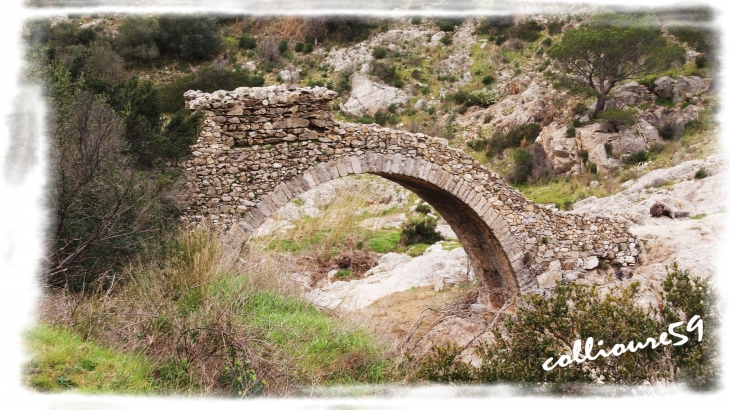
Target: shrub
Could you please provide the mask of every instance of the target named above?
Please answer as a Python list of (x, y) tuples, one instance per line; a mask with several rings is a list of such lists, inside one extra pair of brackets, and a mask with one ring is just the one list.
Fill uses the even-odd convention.
[(611, 143), (605, 143), (604, 146), (605, 152), (607, 157), (609, 157), (609, 158), (613, 156), (613, 147)]
[(484, 151), (488, 144), (488, 140), (486, 139), (481, 138), (476, 140), (467, 142), (467, 146), (473, 150), (478, 152), (480, 151)]
[(680, 138), (683, 134), (684, 128), (679, 124), (671, 122), (666, 122), (658, 127), (658, 133), (662, 139), (667, 140), (671, 140)]
[(522, 184), (526, 183), (533, 169), (533, 155), (522, 149), (517, 149), (513, 155), (513, 159), (515, 164), (511, 172), (508, 176), (508, 179), (515, 184)]
[(239, 39), (239, 48), (246, 50), (252, 50), (256, 48), (257, 47), (257, 43), (255, 38), (247, 34), (243, 34)]
[(524, 139), (529, 144), (534, 142), (541, 130), (540, 124), (535, 123), (531, 123), (521, 126), (515, 127), (506, 134), (499, 132), (495, 132), (486, 155), (490, 158), (501, 152), (506, 148), (515, 147), (519, 147)]
[(294, 50), (297, 52), (302, 52), (304, 49), (304, 43), (300, 41), (295, 44)]
[(584, 115), (588, 110), (588, 108), (585, 103), (581, 102), (578, 102), (572, 107), (571, 112), (575, 115)]
[(415, 211), (425, 215), (430, 213), (432, 212), (432, 208), (427, 204), (422, 202), (415, 206)]
[(617, 130), (619, 126), (634, 125), (638, 122), (637, 111), (633, 109), (619, 110), (621, 109), (606, 109), (598, 114), (597, 118), (601, 120), (601, 122), (612, 128)]
[(706, 56), (702, 55), (695, 57), (695, 66), (697, 69), (701, 69), (707, 66), (707, 64), (708, 60), (707, 60)]
[(482, 84), (486, 86), (488, 86), (494, 83), (495, 81), (495, 77), (491, 75), (487, 75), (482, 78)]
[(451, 45), (453, 41), (451, 35), (447, 34), (440, 39), (440, 41), (441, 43), (447, 46)]
[(378, 77), (386, 83), (392, 86), (399, 87), (399, 88), (403, 86), (403, 82), (398, 73), (396, 67), (392, 64), (388, 64), (378, 61), (374, 61), (373, 64), (372, 74)]
[[(519, 386), (547, 383), (548, 390), (570, 394), (583, 393), (580, 383), (608, 383), (616, 386), (639, 385), (658, 379), (686, 383), (694, 390), (708, 390), (717, 388), (719, 369), (716, 323), (719, 317), (712, 288), (707, 281), (690, 276), (688, 272), (679, 270), (676, 264), (663, 283), (661, 309), (644, 309), (637, 306), (641, 285), (637, 282), (604, 295), (598, 288), (578, 285), (558, 285), (550, 296), (530, 295), (520, 302), (516, 316), (507, 320), (502, 327), (493, 329), (494, 341), (481, 344), (476, 351), (482, 363), (477, 369), (458, 360), (462, 350), (449, 345), (445, 347), (433, 346), (431, 354), (422, 361), (423, 370), (416, 375), (434, 381), (453, 381), (491, 383), (515, 383)], [(649, 337), (655, 340), (675, 322), (684, 322), (677, 331), (689, 338), (682, 346), (660, 345), (655, 349), (651, 346), (621, 355), (611, 355), (545, 371), (536, 359), (552, 358), (554, 364), (559, 355), (571, 355), (569, 341), (593, 339), (604, 341), (604, 352), (616, 343), (644, 343)], [(697, 332), (686, 331), (686, 323), (696, 315), (703, 320), (703, 337), (700, 343)]]
[(167, 113), (174, 113), (184, 108), (184, 100), (180, 97), (188, 90), (200, 90), (206, 92), (212, 92), (223, 89), (226, 90), (231, 90), (241, 86), (254, 87), (263, 86), (264, 82), (263, 77), (250, 75), (246, 70), (231, 70), (224, 66), (218, 66), (212, 65), (199, 69), (198, 71), (180, 76), (161, 86), (160, 91), (161, 106), (160, 107), (161, 111)]
[(562, 30), (564, 24), (563, 21), (557, 20), (552, 20), (547, 23), (548, 32), (550, 35), (554, 35), (560, 33)]
[(586, 166), (587, 172), (590, 174), (597, 174), (597, 165), (594, 163), (587, 163)]
[(277, 48), (279, 52), (279, 54), (282, 54), (286, 52), (288, 48), (288, 44), (287, 40), (283, 39), (279, 41)]
[(701, 168), (695, 173), (694, 178), (697, 179), (703, 179), (707, 177), (708, 175), (707, 171), (703, 168)]
[(436, 20), (434, 23), (437, 25), (440, 31), (448, 32), (452, 32), (456, 29), (456, 25), (454, 21), (446, 20)]
[(420, 25), (422, 22), (422, 18), (419, 16), (415, 16), (411, 18), (411, 24), (418, 25)]
[(539, 38), (542, 27), (534, 20), (529, 20), (525, 22), (517, 25), (513, 27), (509, 30), (511, 36), (528, 42), (534, 42)]
[(484, 18), (476, 28), (475, 31), (477, 35), (488, 35), (491, 37), (496, 37), (501, 35), (509, 29), (513, 24), (513, 15), (506, 15), (504, 16), (491, 16)]
[(387, 53), (387, 49), (384, 47), (377, 47), (372, 51), (372, 56), (377, 59), (382, 59), (386, 57)]
[(552, 38), (548, 37), (541, 42), (541, 43), (543, 47), (548, 48), (551, 46), (553, 41)]
[(411, 77), (416, 80), (420, 80), (422, 77), (422, 70), (416, 68), (411, 71)]
[(440, 233), (436, 231), (437, 221), (436, 219), (429, 217), (424, 217), (422, 218), (412, 219), (405, 222), (401, 225), (401, 243), (406, 246), (413, 245), (418, 243), (433, 244), (444, 239)]
[(467, 102), (467, 105), (478, 105), (482, 107), (487, 107), (499, 101), (498, 95), (496, 91), (492, 89), (483, 89), (470, 92)]
[(583, 149), (581, 149), (579, 155), (583, 163), (586, 163), (589, 157), (589, 153), (587, 150)]
[(150, 62), (158, 58), (160, 53), (155, 41), (159, 33), (159, 26), (156, 19), (149, 18), (127, 17), (124, 21), (118, 28), (118, 33), (114, 40), (115, 47), (121, 56), (134, 61), (145, 62)]
[(160, 16), (159, 21), (159, 31), (155, 41), (161, 54), (180, 58), (185, 61), (198, 61), (211, 59), (220, 53), (223, 44), (221, 39), (217, 34), (217, 22), (215, 18), (211, 17), (183, 16)]
[(648, 161), (649, 157), (649, 155), (646, 151), (642, 150), (636, 152), (625, 157), (624, 162), (628, 164), (636, 164)]
[(304, 46), (303, 52), (306, 53), (310, 53), (313, 51), (313, 47), (314, 47), (312, 43), (306, 43)]
[(574, 138), (576, 134), (576, 128), (573, 126), (571, 126), (567, 128), (566, 133), (566, 138)]

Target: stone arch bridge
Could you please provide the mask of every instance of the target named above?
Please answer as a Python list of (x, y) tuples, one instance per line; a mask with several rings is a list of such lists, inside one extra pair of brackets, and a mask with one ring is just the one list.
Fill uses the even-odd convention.
[(191, 110), (203, 109), (204, 124), (196, 144), (192, 146), (193, 157), (183, 163), (193, 203), (182, 219), (188, 223), (206, 222), (210, 225), (225, 227), (247, 238), (271, 213), (304, 192), (328, 181), (353, 174), (371, 173), (393, 181), (412, 191), (435, 208), (450, 225), (460, 240), (479, 280), (487, 289), (481, 301), (496, 306), (503, 304), (506, 296), (520, 292), (534, 292), (554, 286), (557, 279), (597, 266), (599, 257), (615, 265), (632, 265), (638, 253), (637, 244), (625, 224), (604, 217), (561, 212), (529, 201), (497, 175), (460, 150), (449, 147), (446, 140), (378, 126), (335, 122), (328, 104), (337, 94), (323, 87), (270, 86), (209, 93), (190, 91), (185, 93), (186, 107)]

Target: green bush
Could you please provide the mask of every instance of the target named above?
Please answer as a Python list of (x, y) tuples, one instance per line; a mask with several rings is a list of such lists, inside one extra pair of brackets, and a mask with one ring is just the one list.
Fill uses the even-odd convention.
[(181, 97), (187, 90), (200, 90), (206, 92), (212, 92), (223, 89), (226, 90), (232, 90), (241, 86), (254, 87), (263, 86), (264, 82), (263, 77), (250, 75), (246, 70), (237, 70), (233, 71), (225, 68), (218, 68), (211, 66), (207, 66), (195, 72), (182, 75), (161, 86), (160, 90), (161, 106), (161, 112), (172, 113), (184, 108), (184, 101)]
[(616, 109), (606, 109), (598, 114), (597, 118), (603, 123), (617, 130), (619, 126), (634, 125), (638, 122), (638, 112), (634, 109), (628, 109), (624, 110)]
[(479, 139), (472, 141), (467, 142), (467, 146), (477, 152), (485, 150), (488, 144), (488, 140), (481, 138), (483, 139)]
[(310, 53), (313, 51), (314, 45), (311, 43), (306, 43), (304, 47), (303, 51), (305, 54)]
[(445, 34), (440, 40), (441, 43), (447, 46), (451, 45), (453, 41), (452, 36), (448, 34)]
[(304, 49), (304, 43), (300, 41), (295, 44), (294, 50), (297, 52), (302, 52)]
[(427, 204), (422, 202), (415, 206), (415, 211), (425, 215), (430, 213), (432, 212), (432, 208)]
[(707, 171), (703, 168), (701, 168), (695, 173), (694, 178), (697, 179), (703, 179), (707, 177), (708, 175)]
[(493, 134), (489, 149), (487, 152), (487, 156), (491, 158), (500, 153), (506, 148), (515, 147), (519, 147), (524, 139), (529, 144), (534, 142), (541, 131), (541, 126), (537, 123), (531, 123), (521, 126), (515, 127), (506, 134), (498, 131)]
[(420, 25), (422, 22), (422, 18), (419, 16), (415, 16), (411, 18), (411, 24), (418, 25)]
[(429, 217), (422, 217), (424, 218), (411, 219), (405, 222), (401, 226), (401, 243), (405, 246), (421, 243), (426, 244), (433, 244), (444, 239), (440, 233), (436, 231), (437, 221), (436, 219)]
[(510, 36), (529, 42), (534, 42), (539, 38), (540, 34), (543, 29), (535, 20), (529, 20), (525, 22), (512, 27), (509, 31)]
[(466, 101), (467, 105), (478, 105), (485, 108), (499, 101), (499, 97), (496, 91), (492, 89), (482, 89), (470, 92), (467, 102)]
[(648, 161), (649, 157), (649, 155), (646, 151), (642, 150), (636, 152), (625, 157), (625, 158), (624, 162), (628, 164), (636, 164)]
[(382, 59), (386, 57), (387, 53), (387, 49), (384, 47), (377, 47), (372, 51), (372, 56), (377, 59)]
[(581, 149), (579, 154), (580, 158), (581, 158), (583, 163), (586, 163), (589, 157), (589, 153), (587, 150), (583, 149)]
[(604, 146), (605, 152), (607, 157), (609, 157), (609, 158), (613, 156), (613, 145), (610, 143), (605, 143)]
[(440, 31), (448, 32), (452, 32), (456, 29), (456, 25), (454, 21), (446, 20), (436, 20), (434, 23), (437, 25)]
[(155, 41), (159, 35), (160, 31), (159, 25), (157, 19), (149, 18), (127, 17), (118, 28), (118, 32), (114, 40), (114, 44), (117, 51), (121, 56), (129, 60), (147, 63), (156, 60), (159, 56), (160, 52)]
[(397, 71), (396, 67), (392, 64), (388, 64), (378, 61), (374, 61), (373, 64), (372, 74), (382, 80), (389, 85), (401, 88), (404, 84)]
[(239, 48), (246, 50), (252, 50), (256, 48), (257, 47), (257, 43), (255, 38), (247, 34), (243, 34), (239, 39)]
[(595, 163), (586, 163), (586, 168), (588, 173), (591, 174), (597, 174), (598, 171), (597, 166)]
[(576, 128), (573, 126), (571, 126), (567, 128), (566, 133), (566, 138), (574, 138), (576, 134)]
[(513, 15), (506, 15), (504, 16), (491, 16), (484, 18), (476, 28), (475, 31), (477, 35), (486, 35), (491, 36), (493, 41), (497, 37), (504, 34), (513, 24)]
[[(477, 368), (462, 362), (459, 357), (463, 350), (452, 345), (434, 346), (431, 353), (421, 363), (415, 377), (436, 382), (512, 383), (524, 387), (545, 383), (548, 390), (568, 394), (588, 393), (580, 384), (610, 384), (618, 387), (642, 384), (656, 380), (685, 382), (695, 390), (711, 390), (716, 388), (719, 380), (719, 367), (716, 323), (718, 319), (714, 293), (707, 281), (689, 276), (688, 272), (679, 270), (676, 265), (663, 283), (661, 310), (639, 308), (636, 303), (640, 293), (640, 284), (636, 282), (607, 294), (600, 292), (598, 288), (579, 285), (558, 285), (549, 296), (530, 295), (524, 298), (517, 310), (516, 316), (508, 319), (503, 326), (493, 329), (494, 341), (481, 344), (476, 351), (482, 364)], [(571, 355), (572, 341), (592, 338), (596, 341), (603, 340), (604, 351), (619, 343), (644, 343), (649, 338), (656, 340), (672, 323), (684, 322), (675, 332), (686, 335), (688, 341), (681, 346), (660, 345), (655, 349), (649, 347), (618, 355), (611, 355), (545, 371), (541, 365), (549, 358), (553, 359), (547, 366), (555, 364), (559, 355)], [(704, 321), (702, 342), (698, 341), (698, 331), (685, 331), (687, 322), (694, 316), (698, 316)], [(593, 356), (599, 348), (594, 345)]]
[(495, 77), (491, 75), (487, 75), (482, 78), (482, 84), (486, 86), (488, 86), (494, 83), (495, 81)]
[(288, 44), (287, 40), (283, 40), (283, 39), (279, 41), (277, 48), (280, 54), (282, 54), (286, 52), (288, 48)]
[(159, 21), (159, 31), (156, 37), (156, 43), (161, 54), (166, 55), (186, 61), (194, 62), (211, 59), (219, 54), (223, 46), (222, 40), (217, 33), (217, 20), (213, 17), (183, 16), (160, 16)]
[(515, 184), (522, 184), (526, 183), (533, 169), (533, 155), (522, 149), (517, 149), (512, 156), (515, 164), (508, 176), (509, 181)]

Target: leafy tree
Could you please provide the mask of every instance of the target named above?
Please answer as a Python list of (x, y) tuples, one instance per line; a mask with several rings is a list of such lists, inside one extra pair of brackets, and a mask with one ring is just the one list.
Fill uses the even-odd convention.
[(548, 50), (548, 54), (559, 71), (556, 85), (566, 86), (576, 91), (580, 91), (595, 95), (598, 99), (595, 110), (596, 115), (604, 109), (607, 96), (617, 83), (631, 79), (637, 79), (647, 75), (665, 70), (673, 64), (684, 60), (684, 51), (680, 46), (669, 45), (658, 28), (646, 25), (630, 17), (596, 18), (592, 24), (565, 33), (560, 43), (554, 45)]
[(198, 61), (211, 59), (217, 55), (222, 47), (222, 42), (217, 33), (216, 19), (212, 17), (178, 16), (161, 16), (159, 20), (159, 31), (156, 38), (156, 42), (161, 54), (169, 55), (180, 58), (186, 61)]
[(115, 39), (115, 47), (121, 56), (131, 60), (135, 60), (141, 62), (151, 62), (159, 57), (159, 50), (155, 42), (159, 32), (159, 26), (156, 19), (148, 18), (128, 17), (118, 28), (118, 33)]

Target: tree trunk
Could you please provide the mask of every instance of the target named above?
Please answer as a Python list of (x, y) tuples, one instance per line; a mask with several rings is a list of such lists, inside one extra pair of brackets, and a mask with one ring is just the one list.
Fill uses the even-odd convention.
[(604, 110), (605, 107), (606, 95), (602, 94), (599, 94), (594, 113), (594, 116), (597, 116), (600, 112)]

